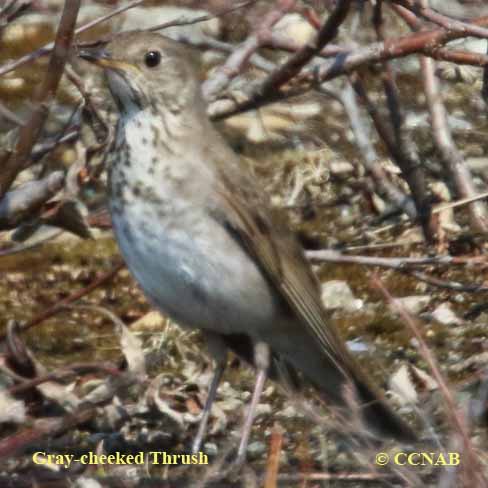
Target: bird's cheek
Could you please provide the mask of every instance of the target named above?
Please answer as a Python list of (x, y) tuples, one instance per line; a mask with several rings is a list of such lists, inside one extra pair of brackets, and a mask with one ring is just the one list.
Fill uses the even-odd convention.
[(125, 78), (117, 71), (109, 70), (111, 71), (107, 71), (107, 77), (109, 88), (117, 103), (121, 111), (131, 111), (138, 108), (137, 97), (135, 92)]

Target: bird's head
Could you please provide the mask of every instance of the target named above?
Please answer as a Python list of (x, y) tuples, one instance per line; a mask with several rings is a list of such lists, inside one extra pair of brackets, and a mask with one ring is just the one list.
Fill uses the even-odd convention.
[(143, 32), (132, 32), (115, 35), (106, 45), (79, 49), (78, 53), (80, 57), (105, 69), (109, 88), (121, 112), (126, 113), (148, 109), (156, 110), (168, 110), (173, 113), (182, 112), (198, 100), (199, 89), (198, 72), (193, 53), (184, 46), (159, 34)]

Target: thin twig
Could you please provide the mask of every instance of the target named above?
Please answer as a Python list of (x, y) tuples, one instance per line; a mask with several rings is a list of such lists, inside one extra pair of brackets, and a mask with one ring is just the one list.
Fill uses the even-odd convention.
[(374, 147), (372, 140), (368, 133), (368, 129), (359, 108), (354, 90), (350, 81), (346, 81), (346, 85), (339, 95), (340, 100), (348, 117), (359, 151), (362, 157), (362, 163), (371, 176), (374, 181), (379, 194), (397, 207), (402, 209), (412, 220), (416, 220), (417, 216), (415, 205), (411, 197), (402, 191), (389, 181), (388, 177), (380, 162), (379, 157)]
[(245, 65), (259, 48), (266, 40), (270, 33), (272, 28), (285, 14), (293, 9), (295, 5), (295, 0), (280, 0), (268, 13), (264, 18), (262, 22), (246, 39), (242, 44), (237, 47), (222, 66), (221, 65), (214, 75), (203, 83), (202, 88), (205, 99), (210, 100), (223, 90), (230, 82), (234, 78), (239, 74)]
[(436, 70), (435, 61), (425, 56), (421, 56), (421, 63), (425, 92), (432, 125), (434, 140), (458, 197), (470, 202), (469, 211), (471, 226), (476, 231), (485, 233), (488, 229), (488, 212), (486, 206), (477, 198), (475, 184), (462, 156), (453, 139), (447, 119), (447, 112), (442, 100), (441, 87), (435, 72)]
[(18, 116), (19, 115), (13, 112), (4, 105), (5, 104), (0, 103), (0, 116), (13, 123), (19, 126), (21, 126), (25, 125), (25, 121)]
[(268, 459), (267, 458), (266, 477), (264, 483), (264, 488), (277, 488), (277, 479), (279, 468), (280, 455), (282, 446), (283, 438), (283, 433), (280, 427), (275, 425), (272, 431), (269, 444), (270, 445)]
[(64, 173), (61, 171), (56, 171), (39, 180), (34, 180), (26, 183), (6, 193), (0, 203), (0, 230), (13, 229), (27, 217), (33, 217), (43, 204), (57, 193), (62, 188), (64, 181)]
[(419, 280), (436, 287), (459, 292), (472, 293), (488, 293), (488, 287), (483, 284), (471, 283), (467, 284), (454, 281), (448, 281), (437, 278), (426, 273), (412, 268), (420, 266), (458, 264), (456, 265), (479, 264), (486, 264), (486, 259), (482, 257), (463, 258), (447, 256), (412, 258), (403, 257), (401, 258), (391, 258), (353, 255), (345, 255), (333, 250), (320, 250), (316, 251), (306, 251), (306, 255), (311, 261), (320, 262), (330, 262), (344, 264), (373, 266), (395, 270), (412, 276)]
[(5, 195), (19, 172), (23, 169), (31, 154), (32, 149), (42, 130), (48, 115), (50, 103), (53, 99), (62, 76), (73, 38), (76, 21), (80, 5), (80, 0), (73, 0), (64, 4), (64, 8), (56, 36), (53, 51), (43, 83), (35, 98), (36, 105), (28, 122), (20, 128), (18, 141), (15, 149), (3, 166), (0, 175), (0, 199)]
[(476, 486), (488, 486), (488, 481), (484, 475), (484, 471), (481, 466), (473, 445), (469, 437), (469, 433), (466, 427), (464, 416), (458, 408), (445, 378), (440, 369), (436, 359), (424, 339), (419, 326), (414, 318), (410, 315), (402, 304), (392, 296), (376, 275), (373, 279), (374, 285), (380, 290), (389, 303), (398, 313), (413, 334), (417, 341), (418, 347), (423, 358), (427, 363), (432, 374), (439, 387), (439, 389), (445, 402), (446, 413), (450, 421), (450, 425), (454, 426), (463, 441), (463, 446), (467, 455), (464, 460), (465, 468), (470, 470), (474, 476), (478, 477), (477, 482), (482, 483)]
[(406, 271), (409, 267), (430, 266), (474, 265), (488, 265), (488, 258), (485, 256), (460, 257), (445, 255), (438, 256), (406, 257), (383, 257), (356, 255), (347, 255), (335, 250), (321, 249), (323, 250), (310, 250), (306, 251), (307, 258), (314, 262), (324, 261), (343, 264), (357, 264), (371, 266), (375, 266), (402, 271)]
[(100, 363), (76, 363), (36, 377), (32, 379), (22, 381), (22, 382), (8, 388), (9, 394), (16, 395), (46, 382), (54, 381), (58, 382), (74, 375), (92, 374), (101, 373), (105, 375), (117, 376), (121, 374), (121, 372), (116, 365), (108, 362)]
[(393, 0), (393, 2), (409, 10), (417, 16), (420, 16), (429, 21), (435, 23), (448, 31), (461, 34), (463, 37), (468, 36), (488, 39), (488, 29), (482, 27), (469, 22), (465, 22), (452, 18), (430, 9), (427, 5), (418, 3), (417, 0)]
[[(35, 317), (29, 322), (21, 326), (19, 330), (24, 331), (30, 329), (30, 328), (39, 324), (49, 318), (55, 315), (62, 310), (64, 310), (66, 306), (76, 301), (90, 293), (102, 285), (112, 280), (124, 266), (124, 262), (119, 262), (118, 264), (114, 265), (112, 269), (96, 278), (93, 282), (50, 307), (45, 310)], [(3, 332), (0, 336), (0, 343), (5, 339), (5, 335)]]
[(240, 10), (250, 5), (254, 4), (258, 0), (249, 0), (240, 3), (229, 8), (226, 8), (218, 12), (212, 14), (208, 14), (200, 16), (190, 19), (183, 17), (170, 21), (160, 24), (154, 26), (147, 29), (149, 31), (155, 31), (162, 30), (166, 28), (171, 27), (185, 26), (192, 25), (210, 20), (214, 18), (222, 17), (238, 10)]
[(303, 487), (307, 481), (322, 481), (326, 482), (328, 481), (347, 482), (351, 483), (352, 482), (380, 482), (393, 481), (399, 479), (399, 477), (392, 474), (368, 473), (349, 473), (345, 472), (339, 473), (322, 473), (319, 472), (315, 473), (293, 474), (285, 474), (279, 475), (278, 480), (282, 482), (301, 482)]
[[(442, 51), (439, 47), (453, 40), (465, 37), (458, 32), (449, 32), (441, 28), (387, 39), (383, 42), (377, 42), (358, 48), (346, 53), (341, 53), (331, 60), (311, 69), (303, 69), (298, 77), (302, 86), (272, 91), (264, 98), (262, 94), (261, 80), (251, 84), (248, 97), (240, 102), (233, 101), (213, 107), (210, 113), (212, 119), (219, 120), (272, 103), (284, 100), (307, 92), (318, 83), (324, 82), (354, 71), (365, 65), (408, 56), (417, 53), (423, 53), (431, 57), (443, 59)], [(465, 58), (466, 63), (481, 66), (488, 64), (488, 56), (483, 56), (483, 63), (479, 64), (479, 55), (475, 55), (476, 60)], [(488, 22), (488, 16), (473, 19), (473, 24), (487, 26)], [(456, 61), (463, 62), (463, 58)]]
[(263, 80), (255, 89), (256, 96), (255, 101), (259, 103), (260, 99), (265, 100), (274, 93), (278, 92), (280, 88), (298, 74), (307, 63), (311, 60), (331, 41), (335, 38), (340, 27), (346, 18), (350, 8), (351, 0), (339, 0), (335, 8), (318, 32), (313, 42), (308, 43), (293, 55), (275, 71)]
[[(54, 43), (50, 42), (38, 49), (30, 53), (25, 55), (18, 59), (9, 63), (7, 63), (0, 67), (0, 77), (23, 65), (35, 60), (42, 56), (50, 53), (54, 47)], [(145, 0), (135, 0), (126, 5), (120, 7), (99, 18), (93, 20), (75, 30), (74, 35), (76, 36), (87, 31), (103, 22), (104, 22), (117, 15), (142, 4)], [(71, 0), (65, 3), (70, 4)]]

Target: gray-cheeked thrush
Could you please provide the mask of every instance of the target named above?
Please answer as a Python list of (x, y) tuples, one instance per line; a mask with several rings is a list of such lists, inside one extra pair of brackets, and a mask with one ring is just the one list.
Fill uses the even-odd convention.
[(187, 48), (158, 34), (135, 32), (117, 35), (103, 48), (80, 51), (79, 56), (104, 68), (108, 85), (120, 112), (114, 149), (109, 158), (109, 201), (115, 235), (127, 265), (152, 303), (181, 326), (202, 330), (217, 364), (193, 449), (199, 451), (213, 398), (226, 363), (227, 351), (231, 350), (257, 369), (257, 380), (239, 447), (238, 458), (244, 458), (255, 410), (266, 377), (297, 384), (298, 379), (314, 386), (326, 401), (347, 411), (344, 387), (353, 384), (362, 417), (375, 433), (405, 441), (414, 441), (415, 434), (388, 406), (350, 355), (338, 333), (327, 321), (320, 297), (318, 283), (297, 242), (280, 211), (271, 207), (266, 196), (208, 119), (192, 54)]

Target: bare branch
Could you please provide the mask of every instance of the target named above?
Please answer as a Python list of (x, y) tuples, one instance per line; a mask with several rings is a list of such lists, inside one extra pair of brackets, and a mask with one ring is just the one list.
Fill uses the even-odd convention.
[(427, 363), (439, 387), (445, 403), (446, 412), (451, 424), (455, 427), (463, 443), (468, 469), (471, 474), (473, 486), (485, 486), (488, 482), (483, 470), (479, 465), (479, 460), (472, 442), (470, 439), (465, 417), (457, 406), (453, 396), (445, 378), (441, 371), (438, 363), (427, 344), (421, 332), (418, 324), (400, 303), (392, 297), (379, 278), (374, 278), (374, 284), (383, 294), (390, 304), (397, 311), (416, 339), (421, 354), (423, 358)]
[(15, 228), (22, 220), (32, 215), (48, 200), (53, 196), (62, 188), (64, 181), (64, 175), (62, 171), (57, 171), (50, 174), (41, 180), (37, 180), (29, 182), (13, 190), (6, 193), (4, 197), (0, 202), (0, 230), (3, 230)]
[[(0, 67), (0, 76), (2, 76), (25, 64), (30, 62), (42, 56), (50, 53), (54, 47), (54, 43), (51, 42), (32, 52), (16, 60), (6, 64)], [(126, 5), (120, 7), (101, 17), (87, 23), (74, 31), (74, 35), (76, 36), (104, 22), (117, 15), (142, 4), (145, 0), (135, 0)], [(68, 0), (65, 5), (71, 4), (71, 0)], [(73, 3), (78, 0), (74, 0)]]
[(347, 82), (345, 88), (340, 92), (339, 96), (348, 117), (360, 153), (362, 157), (362, 162), (365, 167), (373, 179), (380, 195), (388, 200), (394, 205), (400, 208), (414, 221), (417, 217), (417, 212), (412, 198), (393, 185), (388, 179), (388, 177), (379, 162), (379, 158), (373, 145), (357, 103), (355, 92), (350, 82)]
[[(381, 42), (376, 42), (345, 53), (341, 53), (330, 61), (322, 64), (318, 68), (303, 70), (297, 78), (302, 84), (299, 88), (294, 88), (270, 91), (266, 97), (262, 95), (261, 81), (254, 83), (249, 90), (249, 96), (239, 103), (230, 101), (224, 105), (213, 108), (210, 115), (215, 120), (219, 120), (250, 110), (256, 109), (264, 105), (302, 94), (310, 90), (312, 86), (352, 72), (365, 65), (397, 58), (405, 57), (412, 54), (422, 53), (435, 58), (453, 60), (479, 66), (484, 66), (488, 64), (488, 56), (447, 50), (440, 47), (450, 41), (464, 37), (460, 32), (450, 32), (441, 28), (427, 31), (418, 32), (395, 38), (389, 38)], [(488, 26), (488, 16), (473, 20), (474, 25)]]
[(0, 102), (0, 116), (13, 123), (19, 126), (21, 126), (25, 125), (25, 121), (20, 118), (17, 114), (13, 112)]
[[(441, 87), (435, 73), (435, 61), (422, 55), (421, 60), (422, 71), (424, 80), (424, 87), (432, 124), (434, 140), (439, 151), (443, 162), (448, 172), (456, 190), (458, 198), (474, 198), (477, 192), (470, 173), (461, 154), (455, 144), (447, 121), (447, 112), (442, 101)], [(474, 229), (481, 232), (486, 232), (488, 229), (488, 213), (486, 207), (482, 201), (475, 201), (469, 205), (471, 223)]]
[(416, 15), (420, 16), (429, 21), (435, 23), (443, 28), (447, 31), (460, 34), (464, 37), (469, 36), (488, 39), (488, 29), (482, 27), (475, 24), (458, 20), (441, 14), (429, 8), (428, 6), (419, 4), (416, 0), (393, 0), (393, 2), (407, 9)]
[(269, 36), (272, 28), (285, 14), (294, 8), (295, 4), (295, 0), (280, 0), (275, 7), (270, 10), (256, 30), (248, 36), (244, 42), (234, 50), (223, 66), (221, 66), (213, 76), (204, 82), (202, 89), (205, 99), (210, 100), (223, 90), (230, 82), (234, 78), (240, 73), (243, 67)]
[(17, 175), (24, 167), (30, 156), (33, 147), (41, 132), (49, 112), (49, 106), (55, 94), (63, 72), (73, 38), (74, 29), (80, 5), (80, 0), (74, 0), (65, 3), (59, 27), (57, 32), (53, 51), (46, 75), (40, 89), (35, 98), (36, 105), (29, 121), (19, 130), (19, 138), (15, 150), (6, 161), (0, 175), (0, 198), (7, 192)]
[(290, 80), (301, 71), (303, 67), (327, 45), (327, 43), (336, 37), (338, 30), (346, 18), (351, 4), (351, 0), (339, 0), (336, 7), (327, 20), (318, 32), (316, 38), (312, 43), (308, 43), (287, 60), (282, 66), (263, 81), (259, 89), (260, 96), (265, 98), (269, 93), (278, 89)]
[(335, 250), (325, 249), (320, 250), (312, 250), (306, 251), (307, 258), (314, 262), (319, 262), (323, 261), (342, 264), (356, 264), (370, 266), (376, 266), (401, 271), (405, 271), (410, 268), (424, 266), (431, 266), (476, 265), (478, 266), (483, 265), (488, 266), (488, 261), (485, 256), (463, 257), (457, 257), (446, 255), (431, 256), (411, 257), (385, 257), (353, 255), (347, 255)]

